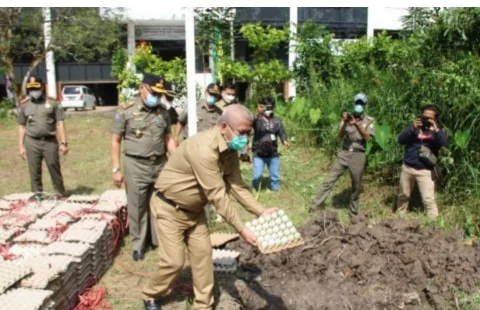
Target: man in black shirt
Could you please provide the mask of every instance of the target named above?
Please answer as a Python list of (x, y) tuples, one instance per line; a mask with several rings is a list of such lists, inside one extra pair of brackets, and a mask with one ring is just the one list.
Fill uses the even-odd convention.
[(438, 110), (436, 106), (432, 105), (427, 105), (422, 110), (422, 116), (417, 119), (404, 130), (398, 137), (398, 141), (401, 145), (405, 145), (405, 152), (400, 179), (400, 193), (397, 200), (397, 212), (404, 213), (407, 211), (409, 199), (416, 181), (419, 187), (423, 202), (427, 211), (427, 215), (431, 218), (435, 218), (439, 215), (434, 195), (434, 181), (432, 177), (432, 172), (436, 162), (440, 148), (448, 146), (448, 140), (443, 130), (438, 128)]
[(278, 191), (280, 187), (279, 164), (279, 158), (277, 138), (279, 138), (285, 147), (289, 146), (284, 128), (281, 120), (273, 115), (275, 103), (274, 99), (270, 97), (265, 97), (257, 106), (257, 115), (253, 123), (254, 132), (253, 145), (252, 150), (254, 158), (253, 163), (253, 174), (252, 185), (254, 189), (258, 191), (263, 173), (264, 165), (268, 165), (270, 177), (270, 186), (272, 191)]

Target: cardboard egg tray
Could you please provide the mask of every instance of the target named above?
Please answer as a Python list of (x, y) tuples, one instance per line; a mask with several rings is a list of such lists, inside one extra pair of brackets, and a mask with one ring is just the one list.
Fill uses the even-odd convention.
[(237, 268), (237, 259), (240, 254), (239, 252), (226, 250), (213, 249), (212, 255), (214, 267), (214, 271), (221, 272), (235, 272)]
[(72, 222), (74, 220), (68, 216), (60, 216), (56, 218), (51, 218), (46, 216), (36, 221), (28, 227), (30, 228), (28, 229), (37, 230), (45, 230), (50, 229), (54, 227), (60, 226), (64, 226)]
[(4, 294), (0, 295), (0, 305), (2, 305), (2, 309), (29, 310), (37, 310), (52, 309), (51, 300), (50, 302), (49, 298), (53, 293), (52, 291), (35, 289), (23, 288), (17, 288), (9, 291)]
[(303, 239), (288, 217), (282, 209), (276, 212), (259, 218), (246, 223), (246, 225), (254, 234), (260, 251), (265, 254), (273, 253), (304, 244)]
[(115, 214), (122, 208), (124, 207), (124, 206), (118, 203), (114, 203), (102, 201), (101, 201), (94, 205), (93, 205), (92, 209), (97, 212), (102, 212), (106, 213)]
[(5, 200), (13, 202), (23, 200), (28, 200), (32, 199), (35, 195), (35, 193), (31, 192), (28, 192), (24, 193), (14, 193), (3, 196), (2, 199)]
[(48, 255), (39, 260), (34, 264), (33, 263), (31, 267), (33, 271), (33, 274), (22, 280), (20, 284), (23, 287), (35, 288), (40, 289), (45, 289), (48, 287), (49, 283), (56, 279), (66, 272), (73, 261), (73, 257), (66, 255)]
[(73, 227), (74, 226), (70, 226), (59, 238), (60, 241), (81, 242), (86, 243), (93, 245), (97, 243), (98, 241), (102, 239), (103, 235), (103, 231), (99, 230), (91, 230)]
[(61, 254), (73, 256), (80, 258), (82, 258), (89, 252), (90, 246), (85, 243), (73, 243), (61, 241), (56, 241), (46, 246), (45, 253), (49, 255)]
[(105, 202), (113, 204), (117, 204), (121, 206), (127, 206), (127, 200), (126, 191), (124, 190), (107, 190), (100, 196), (99, 201), (100, 202)]
[(45, 251), (46, 247), (46, 245), (31, 243), (27, 243), (23, 244), (19, 243), (15, 243), (10, 247), (9, 252), (10, 253), (14, 255), (16, 257), (21, 257), (25, 258), (36, 257), (43, 255)]
[(96, 195), (71, 195), (66, 201), (66, 202), (71, 203), (86, 203), (91, 204), (96, 202), (99, 200), (100, 196)]
[(55, 241), (56, 239), (55, 235), (49, 234), (47, 230), (28, 230), (13, 239), (15, 241), (13, 242), (22, 243), (32, 243), (49, 244)]
[(28, 214), (33, 214), (39, 217), (40, 217), (48, 213), (58, 205), (60, 203), (57, 201), (49, 200), (46, 200), (42, 201), (33, 201), (29, 203), (26, 207), (27, 208), (22, 209), (21, 213)]
[(229, 242), (239, 238), (239, 234), (235, 233), (220, 233), (216, 232), (210, 234), (210, 239), (212, 247), (219, 247)]
[(17, 235), (21, 234), (24, 230), (24, 228), (9, 228), (5, 229), (0, 227), (0, 246), (5, 244), (15, 237)]
[(11, 210), (10, 209), (12, 203), (13, 202), (9, 201), (3, 199), (0, 199), (0, 210), (5, 211)]
[(19, 212), (12, 212), (7, 214), (0, 217), (0, 225), (3, 227), (11, 228), (12, 227), (26, 227), (30, 224), (34, 222), (36, 220), (36, 216), (34, 215), (29, 215), (23, 214)]
[[(8, 288), (14, 284), (28, 275), (32, 273), (32, 269), (28, 266), (20, 261), (2, 261), (0, 264), (0, 294), (4, 293)], [(14, 307), (10, 309), (15, 309)], [(4, 306), (1, 303), (0, 305)]]

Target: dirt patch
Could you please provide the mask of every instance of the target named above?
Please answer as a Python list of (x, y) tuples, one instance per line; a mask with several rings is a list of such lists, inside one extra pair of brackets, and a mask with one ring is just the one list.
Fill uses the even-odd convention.
[(339, 221), (336, 213), (326, 212), (299, 230), (305, 238), (305, 245), (274, 254), (264, 255), (241, 240), (231, 243), (226, 247), (242, 251), (240, 259), (241, 265), (240, 280), (232, 284), (239, 299), (245, 309), (441, 309), (456, 308), (455, 297), (451, 289), (456, 288), (469, 293), (480, 287), (480, 274), (478, 268), (480, 249), (477, 245), (470, 247), (463, 245), (461, 233), (447, 233), (434, 229), (424, 229), (416, 222), (397, 219), (387, 220), (369, 228), (366, 218), (359, 217), (354, 218), (351, 225), (345, 227)]

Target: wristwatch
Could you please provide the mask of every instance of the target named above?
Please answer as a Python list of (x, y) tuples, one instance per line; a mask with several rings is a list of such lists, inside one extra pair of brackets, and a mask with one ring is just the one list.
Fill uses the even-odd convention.
[(120, 168), (118, 167), (112, 169), (112, 174), (116, 174), (116, 173), (120, 172)]
[(66, 142), (62, 142), (59, 144), (66, 146), (64, 147), (68, 147), (68, 143)]

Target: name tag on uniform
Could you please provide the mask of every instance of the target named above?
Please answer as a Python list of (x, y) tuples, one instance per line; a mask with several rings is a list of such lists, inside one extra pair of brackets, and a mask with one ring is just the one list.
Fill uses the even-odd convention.
[(50, 103), (46, 103), (45, 107), (47, 108), (47, 109), (51, 107)]
[(276, 137), (275, 134), (271, 134), (270, 136), (272, 141), (276, 141)]

